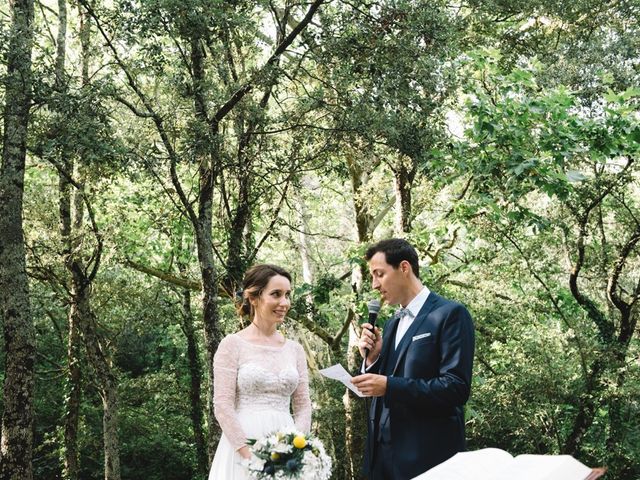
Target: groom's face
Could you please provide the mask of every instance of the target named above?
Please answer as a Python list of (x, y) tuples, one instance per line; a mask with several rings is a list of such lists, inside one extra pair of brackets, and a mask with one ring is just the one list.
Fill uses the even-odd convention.
[(372, 279), (372, 288), (379, 291), (384, 302), (393, 305), (400, 304), (406, 293), (407, 285), (406, 265), (402, 263), (396, 268), (386, 262), (386, 256), (384, 252), (377, 252), (371, 258), (368, 263), (370, 272)]

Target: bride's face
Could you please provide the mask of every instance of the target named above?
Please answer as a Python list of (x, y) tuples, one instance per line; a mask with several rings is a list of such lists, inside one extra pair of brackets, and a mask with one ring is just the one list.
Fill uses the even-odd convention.
[(260, 295), (255, 301), (254, 306), (256, 319), (278, 324), (282, 323), (291, 305), (291, 286), (289, 281), (285, 276), (276, 275), (271, 277)]

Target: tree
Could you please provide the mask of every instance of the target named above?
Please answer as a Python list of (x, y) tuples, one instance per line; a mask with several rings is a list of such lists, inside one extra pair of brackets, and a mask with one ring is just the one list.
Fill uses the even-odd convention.
[(11, 3), (12, 20), (5, 81), (4, 127), (2, 150), (2, 167), (0, 173), (0, 289), (2, 293), (0, 306), (4, 323), (5, 356), (4, 407), (2, 418), (2, 436), (0, 442), (0, 478), (32, 480), (33, 417), (35, 344), (35, 333), (31, 313), (25, 254), (23, 223), (23, 204), (27, 133), (30, 113), (32, 92), (31, 57), (33, 37), (33, 0), (20, 0)]
[[(639, 319), (632, 308), (640, 298), (640, 285), (632, 272), (638, 260), (637, 246), (640, 239), (637, 197), (637, 157), (640, 152), (640, 126), (635, 115), (638, 91), (632, 88), (618, 94), (611, 92), (592, 108), (583, 108), (579, 96), (563, 88), (545, 90), (537, 85), (535, 64), (527, 69), (517, 68), (508, 74), (501, 74), (496, 57), (479, 55), (476, 59), (476, 81), (469, 93), (468, 110), (473, 125), (468, 131), (469, 139), (455, 155), (462, 172), (473, 175), (472, 193), (468, 201), (458, 207), (464, 218), (488, 221), (498, 242), (522, 260), (533, 280), (538, 283), (555, 314), (579, 337), (579, 358), (582, 362), (576, 405), (571, 411), (564, 412), (563, 427), (557, 448), (564, 453), (581, 456), (586, 450), (585, 443), (599, 413), (607, 417), (609, 432), (601, 444), (610, 446), (605, 463), (620, 476), (634, 472), (627, 459), (629, 454), (617, 441), (628, 427), (621, 418), (630, 407), (627, 397), (615, 391), (624, 389), (630, 344)], [(567, 266), (556, 271), (542, 263), (532, 246), (536, 243), (535, 236), (552, 243), (553, 236), (563, 240), (553, 255), (565, 256)], [(576, 315), (585, 319), (581, 330), (571, 319)], [(554, 250), (549, 242), (544, 250), (547, 256)], [(614, 391), (606, 387), (615, 384)]]
[(332, 128), (356, 133), (369, 147), (369, 153), (377, 143), (386, 146), (390, 153), (381, 157), (393, 174), (395, 199), (395, 235), (403, 236), (411, 231), (411, 222), (416, 213), (412, 211), (411, 189), (420, 165), (424, 176), (429, 174), (427, 166), (435, 149), (439, 146), (444, 134), (444, 107), (455, 86), (455, 73), (452, 68), (452, 62), (458, 54), (458, 44), (461, 31), (459, 15), (443, 2), (432, 2), (426, 7), (421, 2), (404, 1), (349, 7), (330, 12), (333, 16), (326, 15), (326, 24), (322, 32), (324, 42), (317, 53), (321, 76), (332, 88), (326, 102), (333, 121)]

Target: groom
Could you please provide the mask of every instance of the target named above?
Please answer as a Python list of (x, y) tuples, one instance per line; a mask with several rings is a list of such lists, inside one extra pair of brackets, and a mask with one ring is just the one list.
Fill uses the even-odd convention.
[(383, 334), (377, 327), (372, 333), (370, 324), (364, 324), (359, 344), (360, 352), (364, 359), (363, 374), (353, 378), (353, 382), (364, 395), (374, 396), (369, 416), (367, 447), (365, 455), (364, 471), (369, 480), (409, 480), (465, 449), (464, 415), (463, 407), (469, 397), (474, 349), (474, 327), (469, 313), (463, 305), (444, 299), (423, 286), (419, 278), (418, 256), (413, 246), (403, 239), (388, 239), (375, 244), (368, 249), (365, 255), (372, 278), (372, 287), (380, 292), (383, 301), (403, 307), (384, 326)]

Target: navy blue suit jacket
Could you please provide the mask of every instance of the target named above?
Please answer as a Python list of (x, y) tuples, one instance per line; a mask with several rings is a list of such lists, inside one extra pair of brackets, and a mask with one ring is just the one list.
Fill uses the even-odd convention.
[(465, 450), (465, 436), (463, 407), (470, 395), (472, 368), (474, 353), (474, 328), (470, 314), (464, 306), (430, 292), (425, 303), (394, 352), (396, 327), (399, 320), (395, 318), (388, 321), (383, 330), (383, 347), (380, 357), (368, 372), (388, 375), (386, 396), (374, 398), (371, 406), (367, 448), (364, 467), (365, 473), (370, 474), (372, 464), (371, 459), (376, 449), (376, 429), (380, 410), (377, 405), (383, 398), (389, 412), (394, 478), (384, 480), (408, 480), (446, 460), (458, 452)]

